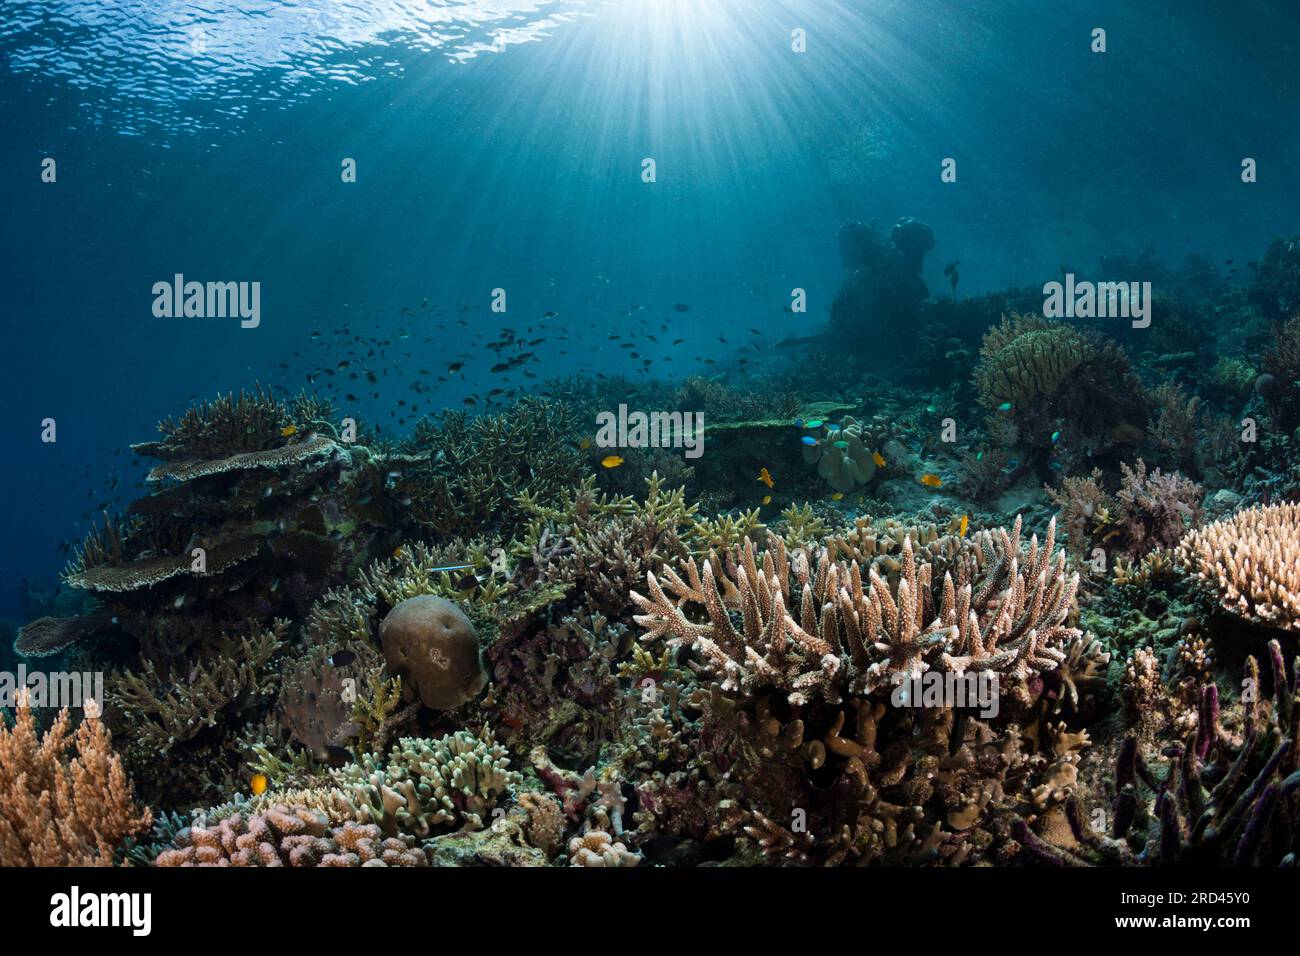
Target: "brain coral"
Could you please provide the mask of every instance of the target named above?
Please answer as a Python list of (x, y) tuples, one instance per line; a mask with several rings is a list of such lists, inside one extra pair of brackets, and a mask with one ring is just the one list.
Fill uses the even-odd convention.
[(413, 688), (425, 706), (438, 710), (454, 709), (477, 695), (487, 682), (476, 632), (470, 621), (454, 603), (433, 595), (421, 595), (399, 602), (380, 623), (380, 636), (389, 672), (403, 678), (404, 686)]

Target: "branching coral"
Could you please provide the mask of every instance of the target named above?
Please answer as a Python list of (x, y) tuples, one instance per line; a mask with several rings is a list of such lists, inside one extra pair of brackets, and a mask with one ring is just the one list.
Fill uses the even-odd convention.
[(1293, 865), (1300, 848), (1295, 802), (1300, 793), (1300, 775), (1295, 745), (1300, 729), (1300, 706), (1294, 665), (1289, 672), (1276, 640), (1268, 648), (1273, 691), (1271, 701), (1260, 692), (1262, 675), (1256, 658), (1248, 658), (1242, 686), (1251, 692), (1241, 700), (1244, 735), (1235, 739), (1220, 724), (1220, 700), (1217, 686), (1207, 679), (1199, 684), (1193, 717), (1179, 728), (1184, 740), (1166, 749), (1167, 759), (1162, 775), (1144, 759), (1139, 739), (1128, 737), (1120, 748), (1114, 775), (1114, 795), (1109, 814), (1109, 833), (1095, 830), (1076, 797), (1066, 798), (1065, 811), (1072, 840), (1068, 847), (1043, 838), (1023, 822), (1017, 825), (1017, 838), (1032, 857), (1051, 865), (1125, 864), (1266, 866)]
[(235, 813), (210, 826), (193, 826), (183, 829), (176, 837), (174, 846), (157, 854), (155, 865), (162, 867), (208, 866), (271, 867), (424, 866), (427, 858), (410, 837), (384, 836), (377, 825), (348, 822), (333, 826), (324, 811), (278, 804), (258, 813)]
[(469, 535), (495, 531), (509, 534), (518, 530), (523, 518), (515, 502), (522, 491), (547, 503), (581, 478), (586, 466), (573, 443), (573, 419), (567, 407), (551, 400), (528, 397), (501, 414), (471, 417), (461, 412), (446, 412), (440, 419), (419, 421), (401, 451), (413, 461), (396, 482), (401, 495), (410, 499), (410, 511), (423, 526), (440, 535)]
[(1201, 521), (1202, 486), (1175, 472), (1166, 474), (1157, 469), (1149, 474), (1144, 462), (1140, 458), (1132, 468), (1121, 462), (1122, 484), (1112, 497), (1098, 484), (1102, 474), (1096, 469), (1089, 478), (1065, 478), (1058, 489), (1048, 487), (1047, 492), (1060, 509), (1059, 516), (1065, 525), (1071, 553), (1076, 557), (1090, 559), (1095, 548), (1102, 548), (1118, 562), (1122, 558), (1130, 565), (1156, 550), (1171, 548), (1179, 542), (1188, 529)]
[(1258, 623), (1291, 631), (1300, 631), (1300, 504), (1287, 503), (1250, 508), (1188, 534), (1177, 549), (1178, 559), (1216, 598), (1223, 608), (1239, 616)]
[[(719, 590), (716, 554), (705, 561), (703, 571), (693, 559), (684, 565), (685, 578), (669, 568), (663, 573), (669, 596), (653, 574), (647, 574), (648, 598), (633, 591), (632, 598), (644, 613), (636, 617), (651, 639), (664, 638), (694, 648), (723, 679), (723, 689), (750, 693), (769, 686), (788, 692), (792, 704), (822, 697), (837, 703), (844, 689), (860, 694), (905, 676), (917, 675), (940, 661), (954, 671), (998, 671), (1017, 681), (1038, 670), (1054, 668), (1064, 657), (1058, 646), (1074, 631), (1065, 625), (1079, 579), (1064, 571), (1064, 554), (1053, 555), (1054, 525), (1041, 548), (1036, 537), (1022, 556), (1019, 520), (1013, 531), (982, 532), (941, 586), (931, 580), (931, 564), (916, 561), (910, 541), (904, 541), (898, 585), (893, 588), (871, 568), (865, 589), (859, 564), (832, 560), (824, 548), (813, 565), (802, 550), (791, 561), (780, 538), (771, 536), (769, 550), (760, 557), (750, 543), (729, 562)], [(681, 608), (694, 605), (704, 610), (708, 623), (690, 620)], [(798, 623), (786, 602), (798, 600)], [(738, 631), (730, 611), (739, 610), (742, 626)]]
[(437, 739), (401, 738), (383, 761), (374, 755), (365, 755), (359, 763), (340, 770), (336, 775), (339, 785), (351, 793), (360, 821), (377, 824), (386, 834), (403, 833), (424, 837), (440, 828), (483, 828), (497, 802), (521, 782), (521, 774), (509, 769), (510, 760), (506, 748), (496, 743), (489, 729), (480, 736), (462, 731)]
[(1096, 356), (1095, 350), (1085, 337), (1067, 326), (1031, 315), (1012, 314), (985, 335), (974, 380), (981, 400), (987, 408), (996, 410), (1005, 403), (1025, 406), (1053, 393), (1082, 365)]
[(63, 709), (43, 736), (39, 737), (30, 704), (24, 694), (18, 704), (15, 723), (10, 728), (0, 719), (0, 866), (108, 866), (125, 838), (149, 829), (152, 814), (134, 804), (130, 784), (101, 719), (87, 717), (73, 732), (69, 711)]
[(246, 706), (258, 697), (268, 697), (275, 689), (274, 675), (265, 667), (283, 643), (289, 622), (280, 619), (268, 630), (257, 630), (248, 637), (223, 638), (216, 647), (193, 662), (159, 667), (150, 659), (138, 673), (126, 671), (110, 676), (107, 693), (113, 710), (122, 714), (134, 744), (152, 753), (153, 758), (198, 734), (203, 728), (215, 726), (225, 710), (233, 705)]

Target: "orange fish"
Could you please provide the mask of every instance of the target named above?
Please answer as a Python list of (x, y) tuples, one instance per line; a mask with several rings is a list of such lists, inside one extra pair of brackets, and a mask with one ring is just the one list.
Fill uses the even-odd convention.
[(760, 481), (766, 485), (769, 489), (774, 487), (774, 480), (766, 467), (760, 468), (760, 473), (756, 480)]
[(959, 536), (963, 538), (965, 537), (968, 531), (969, 521), (969, 514), (964, 514), (960, 520), (959, 531)]
[(297, 432), (297, 427), (293, 425), (288, 425), (280, 428), (280, 433), (281, 437), (290, 437)]
[(600, 463), (604, 468), (611, 469), (617, 467), (624, 463), (624, 459), (619, 456), (611, 454), (602, 459)]
[(938, 475), (931, 473), (920, 475), (919, 482), (927, 487), (936, 488), (942, 487), (942, 479)]
[(886, 467), (886, 461), (878, 451), (872, 453), (872, 458), (876, 466), (880, 468)]
[(258, 773), (251, 778), (250, 785), (250, 789), (254, 796), (259, 796), (267, 790), (269, 781), (266, 775)]

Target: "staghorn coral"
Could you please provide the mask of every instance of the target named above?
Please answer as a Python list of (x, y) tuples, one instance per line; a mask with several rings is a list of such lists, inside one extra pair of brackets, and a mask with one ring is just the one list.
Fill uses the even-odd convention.
[[(932, 581), (932, 565), (916, 561), (910, 541), (904, 541), (898, 585), (893, 588), (871, 568), (865, 589), (859, 564), (833, 560), (825, 548), (813, 563), (803, 551), (790, 558), (781, 539), (771, 535), (769, 549), (760, 559), (751, 542), (728, 562), (719, 591), (716, 554), (705, 561), (703, 573), (693, 559), (684, 565), (685, 577), (667, 568), (663, 574), (670, 598), (653, 574), (647, 574), (648, 598), (633, 591), (632, 599), (644, 613), (636, 617), (651, 641), (662, 637), (695, 649), (722, 678), (723, 690), (751, 692), (767, 686), (787, 692), (793, 704), (821, 696), (836, 704), (845, 689), (862, 694), (900, 677), (918, 674), (940, 661), (953, 670), (994, 670), (1020, 681), (1034, 671), (1054, 668), (1064, 657), (1058, 646), (1073, 631), (1065, 624), (1079, 579), (1065, 573), (1063, 553), (1053, 558), (1054, 524), (1041, 549), (1036, 536), (1022, 557), (1019, 519), (1013, 531), (980, 532), (962, 561), (938, 583)], [(681, 608), (693, 605), (706, 611), (707, 623), (691, 621)], [(738, 631), (729, 612), (739, 610), (744, 628)], [(787, 605), (787, 597), (799, 607), (798, 623)]]
[(1288, 503), (1249, 508), (1221, 521), (1215, 522), (1188, 534), (1177, 547), (1177, 558), (1225, 610), (1253, 622), (1290, 631), (1300, 631), (1300, 505)]
[(441, 536), (463, 536), (493, 532), (512, 534), (522, 527), (524, 516), (516, 502), (522, 493), (548, 503), (582, 478), (585, 468), (582, 456), (573, 444), (574, 423), (568, 407), (548, 399), (527, 397), (501, 414), (470, 417), (462, 412), (445, 412), (439, 419), (422, 419), (399, 450), (409, 462), (395, 483), (401, 497), (410, 499), (409, 512), (424, 527)]
[(51, 726), (39, 739), (29, 699), (20, 695), (13, 727), (0, 720), (0, 866), (111, 866), (117, 848), (130, 836), (150, 829), (151, 811), (137, 807), (122, 762), (113, 750), (109, 733), (100, 719), (88, 716), (73, 732), (69, 710), (62, 709)]
[(237, 454), (265, 451), (283, 444), (285, 429), (304, 432), (320, 427), (326, 427), (334, 412), (329, 404), (303, 392), (287, 401), (276, 400), (270, 391), (256, 384), (251, 391), (218, 396), (215, 400), (190, 408), (178, 419), (167, 418), (158, 424), (161, 440), (132, 446), (136, 453), (172, 462), (221, 459)]
[(200, 733), (205, 728), (215, 727), (227, 709), (240, 709), (261, 698), (269, 698), (275, 691), (274, 676), (266, 666), (283, 644), (290, 622), (278, 619), (269, 630), (257, 629), (247, 637), (226, 637), (188, 663), (158, 666), (149, 659), (139, 672), (123, 671), (110, 675), (106, 692), (112, 710), (129, 730), (133, 748), (143, 748), (153, 759)]

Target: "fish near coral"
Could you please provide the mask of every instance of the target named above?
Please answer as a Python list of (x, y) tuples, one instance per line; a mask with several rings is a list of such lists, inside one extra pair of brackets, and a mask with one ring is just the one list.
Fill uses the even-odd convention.
[(918, 480), (923, 486), (934, 488), (941, 488), (943, 483), (941, 477), (932, 473), (922, 474)]
[(403, 689), (411, 688), (426, 707), (436, 710), (452, 710), (472, 699), (484, 688), (488, 679), (475, 629), (463, 612), (452, 602), (433, 595), (420, 595), (400, 602), (385, 616), (378, 629), (389, 675), (402, 677)]
[(617, 455), (609, 455), (601, 460), (600, 464), (606, 469), (610, 469), (618, 467), (624, 463), (624, 459)]
[(774, 487), (774, 480), (770, 473), (766, 467), (762, 467), (756, 480), (762, 482), (766, 487), (770, 489)]

